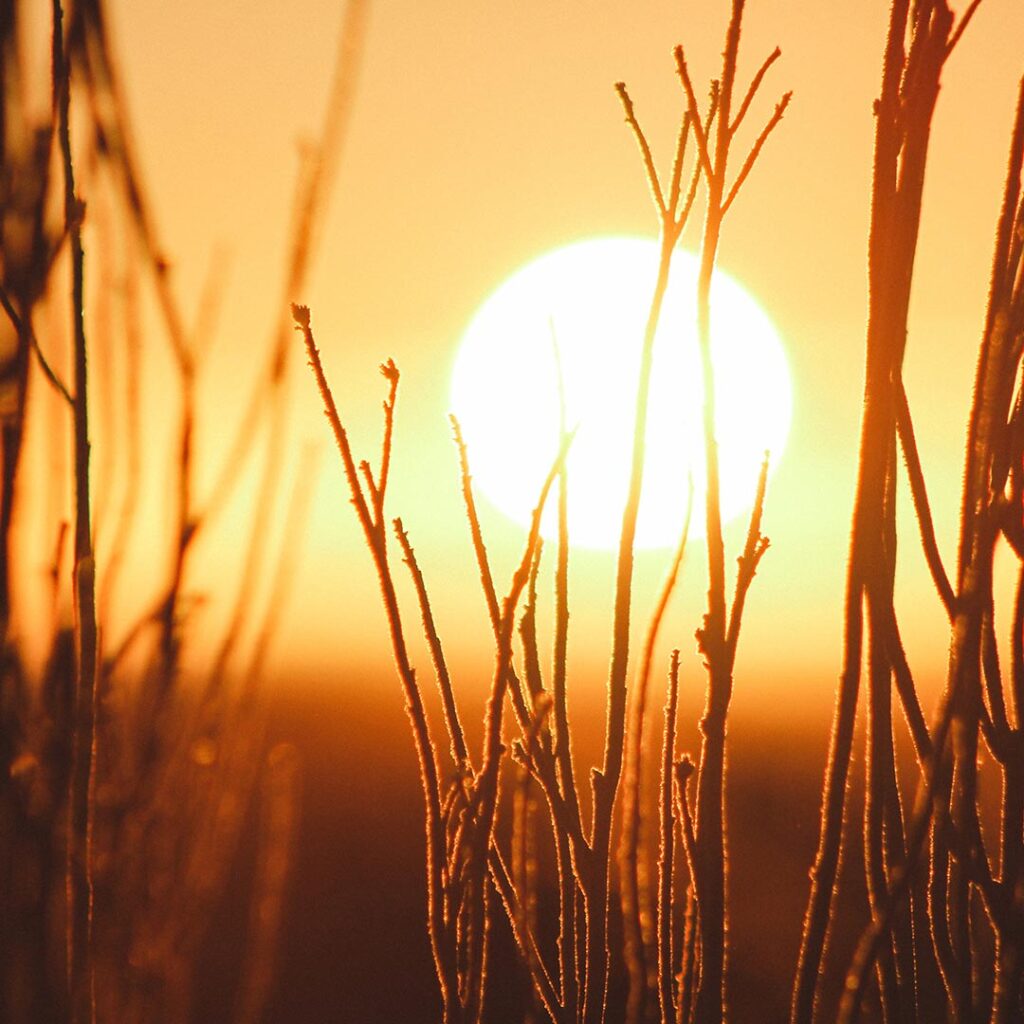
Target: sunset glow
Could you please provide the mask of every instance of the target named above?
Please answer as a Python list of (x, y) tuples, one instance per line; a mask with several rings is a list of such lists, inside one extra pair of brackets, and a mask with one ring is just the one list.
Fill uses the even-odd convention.
[[(560, 419), (559, 362), (564, 382), (567, 429), (578, 429), (569, 456), (569, 530), (572, 543), (590, 548), (612, 548), (617, 540), (628, 479), (636, 387), (643, 330), (657, 269), (658, 247), (652, 240), (604, 237), (569, 245), (540, 257), (508, 278), (481, 306), (464, 335), (452, 378), (451, 405), (463, 428), (475, 481), (493, 503), (517, 522), (527, 524), (541, 485), (557, 451)], [(765, 311), (736, 281), (719, 271), (713, 290), (712, 326), (724, 519), (734, 518), (749, 507), (765, 450), (774, 469), (784, 449), (791, 417), (791, 382), (781, 342)], [(655, 344), (646, 452), (644, 494), (638, 527), (638, 546), (651, 548), (673, 546), (683, 523), (689, 476), (694, 480), (696, 508), (703, 507), (704, 454), (701, 425), (703, 392), (695, 324), (697, 259), (692, 253), (677, 252)], [(543, 531), (550, 537), (556, 532), (555, 502), (547, 507)], [(703, 533), (700, 515), (694, 517), (693, 532)]]
[(1024, 1), (754, 2), (441, 3), (358, 0), (235, 3), (9, 0), (0, 26), (0, 1024), (316, 1024), (766, 1024), (1024, 1024)]

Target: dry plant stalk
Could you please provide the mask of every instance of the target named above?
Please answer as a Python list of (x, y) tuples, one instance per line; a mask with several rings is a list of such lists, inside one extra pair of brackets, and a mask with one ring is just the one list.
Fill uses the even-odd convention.
[[(533, 1011), (561, 1024), (602, 1024), (608, 1017), (611, 982), (620, 954), (608, 946), (615, 891), (610, 853), (617, 806), (622, 813), (618, 857), (629, 1023), (715, 1024), (728, 1016), (728, 976), (725, 820), (725, 746), (735, 658), (746, 597), (768, 542), (761, 533), (766, 457), (731, 597), (727, 585), (719, 498), (710, 291), (724, 220), (790, 99), (783, 95), (729, 184), (727, 173), (732, 143), (779, 51), (764, 60), (739, 102), (734, 91), (744, 0), (733, 0), (720, 73), (702, 114), (682, 47), (674, 55), (686, 102), (669, 181), (664, 185), (624, 84), (616, 87), (638, 146), (659, 220), (660, 260), (641, 352), (629, 487), (618, 547), (604, 756), (591, 773), (593, 818), (586, 823), (572, 747), (567, 694), (568, 556), (564, 422), (561, 456), (545, 485), (522, 557), (504, 601), (499, 599), (476, 509), (467, 448), (454, 421), (463, 495), (496, 654), (478, 767), (468, 749), (423, 577), (401, 520), (393, 524), (412, 579), (441, 697), (453, 773), (443, 772), (408, 653), (387, 549), (384, 504), (398, 374), (391, 362), (381, 368), (390, 383), (380, 470), (355, 462), (324, 374), (305, 307), (292, 307), (341, 453), (352, 497), (378, 573), (420, 763), (427, 814), (428, 923), (446, 1024), (480, 1023), (486, 1012), (490, 920), (501, 906), (533, 989)], [(855, 1021), (870, 990), (886, 1022), (931, 1020), (926, 978), (941, 979), (946, 1012), (954, 1022), (1019, 1020), (1024, 962), (1024, 740), (1024, 568), (1013, 605), (1009, 679), (997, 655), (992, 568), (995, 546), (1005, 543), (1024, 562), (1024, 413), (1020, 369), (1024, 339), (1024, 197), (1024, 85), (1015, 127), (969, 426), (957, 572), (952, 579), (943, 566), (901, 373), (929, 138), (942, 70), (980, 3), (974, 0), (957, 21), (945, 0), (895, 0), (891, 10), (876, 128), (869, 256), (870, 282), (865, 399), (846, 591), (843, 667), (823, 789), (821, 829), (792, 1000), (792, 1024), (811, 1024), (831, 1012), (818, 1004), (839, 863), (863, 653), (867, 652), (867, 749), (863, 830), (864, 886), (871, 915), (843, 989), (840, 1020)], [(697, 300), (704, 407), (708, 605), (697, 639), (708, 674), (699, 766), (675, 751), (680, 660), (672, 657), (660, 758), (656, 869), (651, 830), (643, 830), (642, 779), (651, 657), (682, 553), (677, 554), (654, 612), (632, 693), (628, 684), (634, 539), (641, 489), (652, 346), (675, 248), (702, 182), (706, 201)], [(952, 627), (949, 677), (935, 722), (927, 724), (902, 645), (894, 602), (897, 444), (903, 453), (926, 563)], [(537, 533), (541, 508), (557, 475), (559, 508), (553, 661), (548, 688), (537, 643), (536, 596), (541, 557)], [(535, 911), (534, 819), (526, 810), (534, 796), (546, 805), (557, 874), (557, 935), (549, 943)], [(1003, 772), (1003, 803), (995, 868), (979, 819), (977, 756), (983, 743)], [(498, 831), (505, 696), (520, 734), (507, 751), (519, 766), (509, 869)], [(909, 815), (895, 765), (893, 686), (919, 759), (919, 795)], [(697, 154), (687, 189), (683, 185), (684, 155), (691, 133)], [(525, 594), (518, 667), (513, 647), (518, 602)], [(674, 884), (678, 852), (686, 863), (687, 889)], [(996, 948), (989, 964), (980, 936), (988, 931)]]
[[(259, 686), (262, 662), (288, 591), (289, 569), (303, 521), (310, 468), (301, 469), (279, 548), (259, 529), (249, 540), (251, 571), (239, 588), (239, 607), (222, 643), (235, 656), (208, 666), (206, 678), (185, 680), (180, 659), (193, 637), (195, 538), (215, 523), (235, 488), (234, 467), (200, 508), (193, 481), (197, 444), (194, 394), (207, 325), (187, 333), (137, 162), (103, 4), (98, 0), (65, 5), (53, 0), (45, 39), (22, 28), (39, 20), (24, 2), (0, 6), (0, 335), (5, 359), (0, 420), (0, 887), (0, 1019), (16, 1024), (46, 1020), (184, 1021), (190, 1019), (199, 955), (245, 830), (253, 795), (264, 778), (268, 796), (255, 894), (261, 908), (236, 1012), (240, 1020), (259, 1019), (267, 998), (294, 823), (295, 765), (280, 750), (267, 762)], [(142, 414), (141, 373), (153, 350), (140, 331), (144, 301), (156, 304), (182, 402), (170, 453), (146, 446), (175, 493), (164, 579), (145, 565), (161, 586), (160, 598), (123, 629), (107, 611), (141, 569), (131, 542), (138, 533), (143, 443), (153, 424)], [(32, 624), (51, 645), (41, 679), (25, 663), (23, 596), (35, 583), (15, 573), (15, 516), (42, 503), (21, 466), (25, 432), (55, 397), (62, 417), (46, 441), (59, 450), (72, 441), (70, 522), (55, 523), (50, 587), (54, 621)], [(313, 252), (310, 223), (317, 220), (345, 133), (366, 5), (355, 0), (343, 29), (338, 81), (313, 174), (306, 176), (285, 276), (290, 288), (302, 283)], [(42, 44), (51, 61), (51, 104), (41, 122), (30, 119), (20, 89), (31, 66), (27, 47)], [(289, 331), (279, 323), (277, 351), (257, 383), (254, 408), (283, 389)], [(259, 450), (260, 412), (231, 453), (237, 463)], [(267, 502), (282, 488), (271, 445), (263, 460)], [(97, 397), (112, 403), (100, 418), (99, 459), (91, 459)], [(265, 592), (270, 607), (257, 613), (256, 591)], [(109, 426), (124, 421), (127, 444)], [(70, 337), (69, 356), (61, 359), (63, 332)]]
[[(380, 368), (389, 382), (380, 470), (356, 461), (325, 375), (306, 306), (292, 307), (338, 449), (354, 506), (380, 581), (393, 650), (418, 755), (426, 810), (428, 929), (446, 1024), (478, 1024), (485, 1016), (489, 934), (496, 895), (533, 988), (534, 1008), (558, 1024), (601, 1024), (607, 1019), (612, 974), (620, 959), (609, 943), (609, 920), (617, 904), (610, 849), (621, 781), (625, 780), (619, 864), (629, 989), (628, 1021), (721, 1021), (725, 1008), (726, 912), (723, 804), (725, 728), (736, 648), (746, 595), (767, 543), (760, 530), (768, 462), (763, 465), (728, 615), (714, 426), (714, 379), (710, 347), (710, 289), (722, 222), (789, 101), (788, 93), (778, 104), (727, 191), (726, 170), (731, 144), (777, 51), (768, 58), (754, 77), (734, 116), (732, 103), (743, 2), (735, 2), (729, 27), (722, 77), (712, 85), (710, 110), (700, 112), (680, 48), (675, 57), (685, 91), (684, 111), (668, 183), (663, 186), (625, 85), (615, 86), (639, 148), (660, 224), (660, 258), (643, 338), (635, 405), (630, 476), (618, 547), (604, 753), (601, 766), (591, 770), (593, 818), (585, 823), (572, 746), (567, 696), (568, 560), (566, 437), (563, 414), (561, 453), (540, 495), (525, 549), (505, 598), (500, 602), (475, 504), (467, 449), (457, 422), (453, 423), (470, 534), (493, 634), (496, 664), (484, 720), (485, 740), (477, 768), (470, 756), (422, 574), (401, 519), (393, 523), (413, 584), (440, 694), (455, 781), (447, 785), (408, 650), (387, 545), (384, 504), (399, 372), (390, 361)], [(709, 671), (708, 707), (701, 725), (705, 738), (697, 784), (697, 821), (690, 819), (684, 767), (689, 760), (675, 761), (675, 721), (680, 663), (673, 657), (660, 763), (662, 780), (656, 845), (641, 829), (642, 752), (650, 673), (659, 630), (684, 552), (680, 544), (649, 627), (631, 701), (628, 682), (636, 521), (642, 492), (649, 387), (654, 341), (675, 250), (703, 180), (708, 195), (698, 297), (708, 489), (705, 513), (711, 568), (708, 615), (698, 635)], [(523, 795), (533, 784), (546, 805), (558, 878), (558, 932), (551, 950), (540, 934), (528, 851), (536, 839)], [(547, 686), (537, 645), (535, 594), (540, 563), (539, 522), (554, 477), (559, 477), (553, 666)], [(520, 734), (508, 751), (520, 770), (512, 827), (512, 871), (497, 836), (505, 696)], [(678, 947), (673, 938), (677, 908), (672, 863), (681, 840), (693, 883), (686, 895), (689, 926)], [(519, 621), (521, 668), (516, 668), (513, 647), (515, 609), (524, 593), (527, 602)], [(698, 154), (684, 184), (685, 155), (692, 134)], [(656, 909), (657, 931), (645, 921), (649, 904)]]
[[(928, 144), (942, 69), (979, 5), (975, 0), (958, 21), (944, 0), (911, 4), (903, 0), (892, 7), (876, 124), (869, 262), (870, 290), (864, 411), (847, 580), (844, 655), (823, 796), (821, 832), (792, 1003), (793, 1024), (809, 1024), (815, 1017), (819, 979), (827, 973), (826, 954), (860, 681), (860, 666), (867, 629), (867, 744), (864, 827), (864, 876), (872, 915), (848, 974), (838, 1013), (844, 1024), (858, 1020), (873, 980), (886, 1022), (931, 1020), (926, 979), (940, 978), (945, 1015), (954, 1022), (1017, 1020), (1022, 1012), (1020, 874), (1024, 794), (1020, 785), (1021, 643), (1022, 614), (1019, 588), (1012, 617), (1010, 680), (1006, 680), (997, 655), (992, 567), (996, 547), (1004, 543), (1021, 558), (1020, 358), (1024, 340), (1024, 288), (1021, 271), (1024, 219), (1020, 172), (1024, 151), (1024, 83), (1015, 123), (968, 429), (957, 570), (952, 581), (941, 562), (901, 373)], [(895, 574), (895, 486), (897, 441), (903, 450), (924, 556), (951, 626), (948, 678), (935, 720), (927, 726), (901, 642), (893, 597)], [(980, 824), (977, 764), (983, 742), (1004, 776), (997, 871)], [(907, 818), (895, 763), (892, 711), (893, 681), (916, 752), (921, 776), (912, 812)], [(991, 934), (997, 952), (989, 958), (982, 936)]]

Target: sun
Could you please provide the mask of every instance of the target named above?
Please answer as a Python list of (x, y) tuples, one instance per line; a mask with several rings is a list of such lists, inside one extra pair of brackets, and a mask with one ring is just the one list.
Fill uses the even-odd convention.
[[(452, 374), (451, 407), (462, 427), (474, 481), (489, 500), (510, 518), (526, 526), (559, 445), (563, 392), (566, 427), (577, 430), (567, 462), (569, 537), (575, 547), (616, 548), (628, 481), (634, 405), (643, 330), (656, 275), (659, 247), (652, 240), (605, 236), (574, 243), (540, 256), (507, 278), (481, 306), (463, 335)], [(764, 451), (770, 452), (770, 468), (777, 467), (788, 435), (792, 402), (791, 378), (779, 335), (759, 303), (736, 281), (718, 270), (712, 285), (712, 356), (716, 380), (716, 416), (723, 521), (750, 508)], [(641, 548), (673, 547), (679, 539), (692, 479), (695, 512), (691, 534), (703, 534), (704, 459), (701, 373), (695, 326), (697, 257), (685, 251), (676, 252), (654, 348), (643, 488), (636, 543)], [(541, 530), (548, 538), (556, 534), (555, 502), (547, 507)]]

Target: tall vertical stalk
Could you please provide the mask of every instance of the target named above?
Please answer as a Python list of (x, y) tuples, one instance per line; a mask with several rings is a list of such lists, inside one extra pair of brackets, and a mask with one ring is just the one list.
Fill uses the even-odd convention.
[(67, 843), (67, 940), (69, 995), (72, 1021), (94, 1021), (96, 1010), (92, 931), (94, 902), (92, 840), (96, 748), (97, 634), (95, 595), (95, 570), (91, 531), (89, 478), (90, 458), (87, 355), (84, 322), (84, 258), (81, 235), (84, 207), (76, 192), (70, 133), (70, 62), (63, 29), (63, 12), (60, 0), (53, 0), (53, 72), (58, 88), (58, 132), (64, 180), (64, 219), (70, 248), (71, 268), (71, 312), (73, 335), (74, 549), (75, 662), (76, 666), (75, 718), (68, 812), (69, 827)]
[[(629, 977), (629, 994), (625, 1019), (632, 1024), (642, 1018), (648, 995), (649, 976), (643, 931), (639, 869), (641, 767), (646, 697), (652, 659), (660, 625), (674, 586), (684, 551), (689, 524), (689, 505), (683, 535), (650, 621), (630, 708), (622, 708), (625, 779), (619, 859), (625, 959)], [(682, 172), (691, 129), (691, 114), (686, 111), (680, 125), (667, 195), (656, 171), (648, 142), (636, 118), (633, 105), (624, 82), (616, 86), (626, 117), (638, 144), (659, 220), (660, 246), (658, 274), (645, 331), (634, 428), (633, 479), (624, 517), (619, 552), (619, 577), (616, 601), (621, 601), (625, 586), (625, 637), (619, 638), (623, 651), (628, 649), (628, 624), (629, 580), (622, 577), (625, 543), (632, 559), (636, 515), (642, 486), (642, 463), (646, 429), (646, 406), (653, 345), (669, 275), (673, 252), (691, 211), (700, 177), (699, 166), (694, 171), (685, 197), (682, 188)], [(627, 672), (625, 664), (616, 665), (613, 654), (613, 671)]]
[[(910, 840), (906, 864), (893, 839), (902, 832), (890, 719), (890, 678), (895, 671), (920, 750), (928, 737), (916, 714), (916, 701), (896, 631), (893, 609), (894, 551), (894, 449), (898, 418), (927, 556), (937, 586), (949, 605), (949, 587), (931, 536), (931, 522), (920, 481), (901, 376), (928, 145), (942, 67), (978, 5), (974, 2), (957, 26), (945, 0), (896, 0), (891, 9), (876, 118), (869, 246), (869, 297), (863, 415), (845, 594), (843, 660), (824, 783), (820, 834), (791, 1007), (792, 1024), (808, 1024), (812, 1021), (842, 843), (842, 829), (866, 624), (870, 688), (865, 828), (865, 862), (870, 906), (875, 930), (891, 928), (894, 910), (890, 895), (896, 885), (905, 893), (915, 842)], [(878, 932), (878, 975), (885, 1020), (894, 1020), (908, 1012), (912, 989), (911, 964), (924, 948), (920, 942), (911, 950), (893, 934), (886, 942)]]
[(701, 127), (696, 97), (682, 47), (675, 50), (677, 68), (695, 124), (698, 149), (706, 185), (706, 207), (697, 284), (697, 329), (703, 390), (703, 422), (705, 453), (705, 526), (708, 563), (707, 611), (697, 637), (708, 673), (706, 706), (700, 724), (702, 743), (697, 781), (695, 855), (699, 899), (700, 977), (695, 1006), (697, 1024), (716, 1024), (726, 1014), (726, 865), (724, 785), (727, 718), (732, 691), (735, 655), (746, 592), (768, 543), (759, 533), (765, 476), (763, 472), (731, 609), (728, 613), (721, 515), (718, 450), (716, 433), (715, 376), (711, 343), (711, 287), (724, 220), (768, 136), (781, 119), (791, 97), (785, 94), (750, 150), (731, 187), (727, 191), (726, 174), (732, 141), (768, 69), (780, 55), (777, 49), (760, 65), (733, 119), (733, 100), (744, 0), (733, 0), (723, 55), (722, 73), (717, 85), (718, 111), (713, 142)]

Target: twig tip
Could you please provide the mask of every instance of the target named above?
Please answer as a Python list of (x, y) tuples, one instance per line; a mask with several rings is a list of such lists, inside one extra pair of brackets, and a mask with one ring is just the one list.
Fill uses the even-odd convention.
[(304, 330), (308, 329), (310, 325), (310, 311), (308, 306), (295, 303), (291, 303), (291, 313), (296, 325), (297, 329)]

